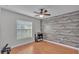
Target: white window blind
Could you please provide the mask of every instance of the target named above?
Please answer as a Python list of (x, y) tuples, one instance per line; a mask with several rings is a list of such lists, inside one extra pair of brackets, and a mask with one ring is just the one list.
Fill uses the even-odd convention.
[(32, 36), (32, 22), (27, 21), (17, 20), (17, 39), (22, 39), (31, 38)]

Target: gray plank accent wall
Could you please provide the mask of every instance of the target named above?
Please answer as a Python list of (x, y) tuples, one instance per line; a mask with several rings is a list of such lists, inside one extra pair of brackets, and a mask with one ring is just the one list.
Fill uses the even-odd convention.
[(77, 12), (73, 12), (61, 15), (54, 17), (50, 17), (52, 18), (47, 19), (44, 21), (43, 22), (43, 31), (47, 36), (46, 40), (58, 42), (68, 45), (75, 46), (75, 47), (78, 46), (79, 48), (79, 11), (75, 11)]

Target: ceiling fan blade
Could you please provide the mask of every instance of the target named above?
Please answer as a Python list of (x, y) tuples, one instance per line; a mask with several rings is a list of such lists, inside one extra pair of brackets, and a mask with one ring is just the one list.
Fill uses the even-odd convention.
[(34, 13), (39, 14), (41, 13), (34, 11)]
[(38, 16), (40, 15), (36, 15), (34, 16)]
[(52, 14), (45, 14), (43, 15), (49, 16)]

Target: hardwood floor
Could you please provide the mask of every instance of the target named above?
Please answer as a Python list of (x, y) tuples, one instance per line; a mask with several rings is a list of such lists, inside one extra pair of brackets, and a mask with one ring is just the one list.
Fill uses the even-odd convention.
[(76, 50), (72, 49), (62, 46), (54, 44), (53, 44), (43, 41), (39, 42), (35, 42), (28, 44), (17, 47), (12, 49), (11, 54), (77, 54), (79, 52)]

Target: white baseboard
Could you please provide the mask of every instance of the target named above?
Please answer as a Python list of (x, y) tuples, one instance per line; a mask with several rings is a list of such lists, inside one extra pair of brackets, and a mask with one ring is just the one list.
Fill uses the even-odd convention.
[(66, 47), (77, 50), (79, 50), (79, 48), (74, 47), (67, 45), (55, 42), (47, 40), (43, 40), (46, 41), (47, 41), (47, 42), (59, 45)]
[(31, 41), (27, 43), (26, 42), (24, 43), (18, 44), (14, 46), (10, 47), (13, 48), (23, 45), (28, 44), (33, 42), (35, 40)]

